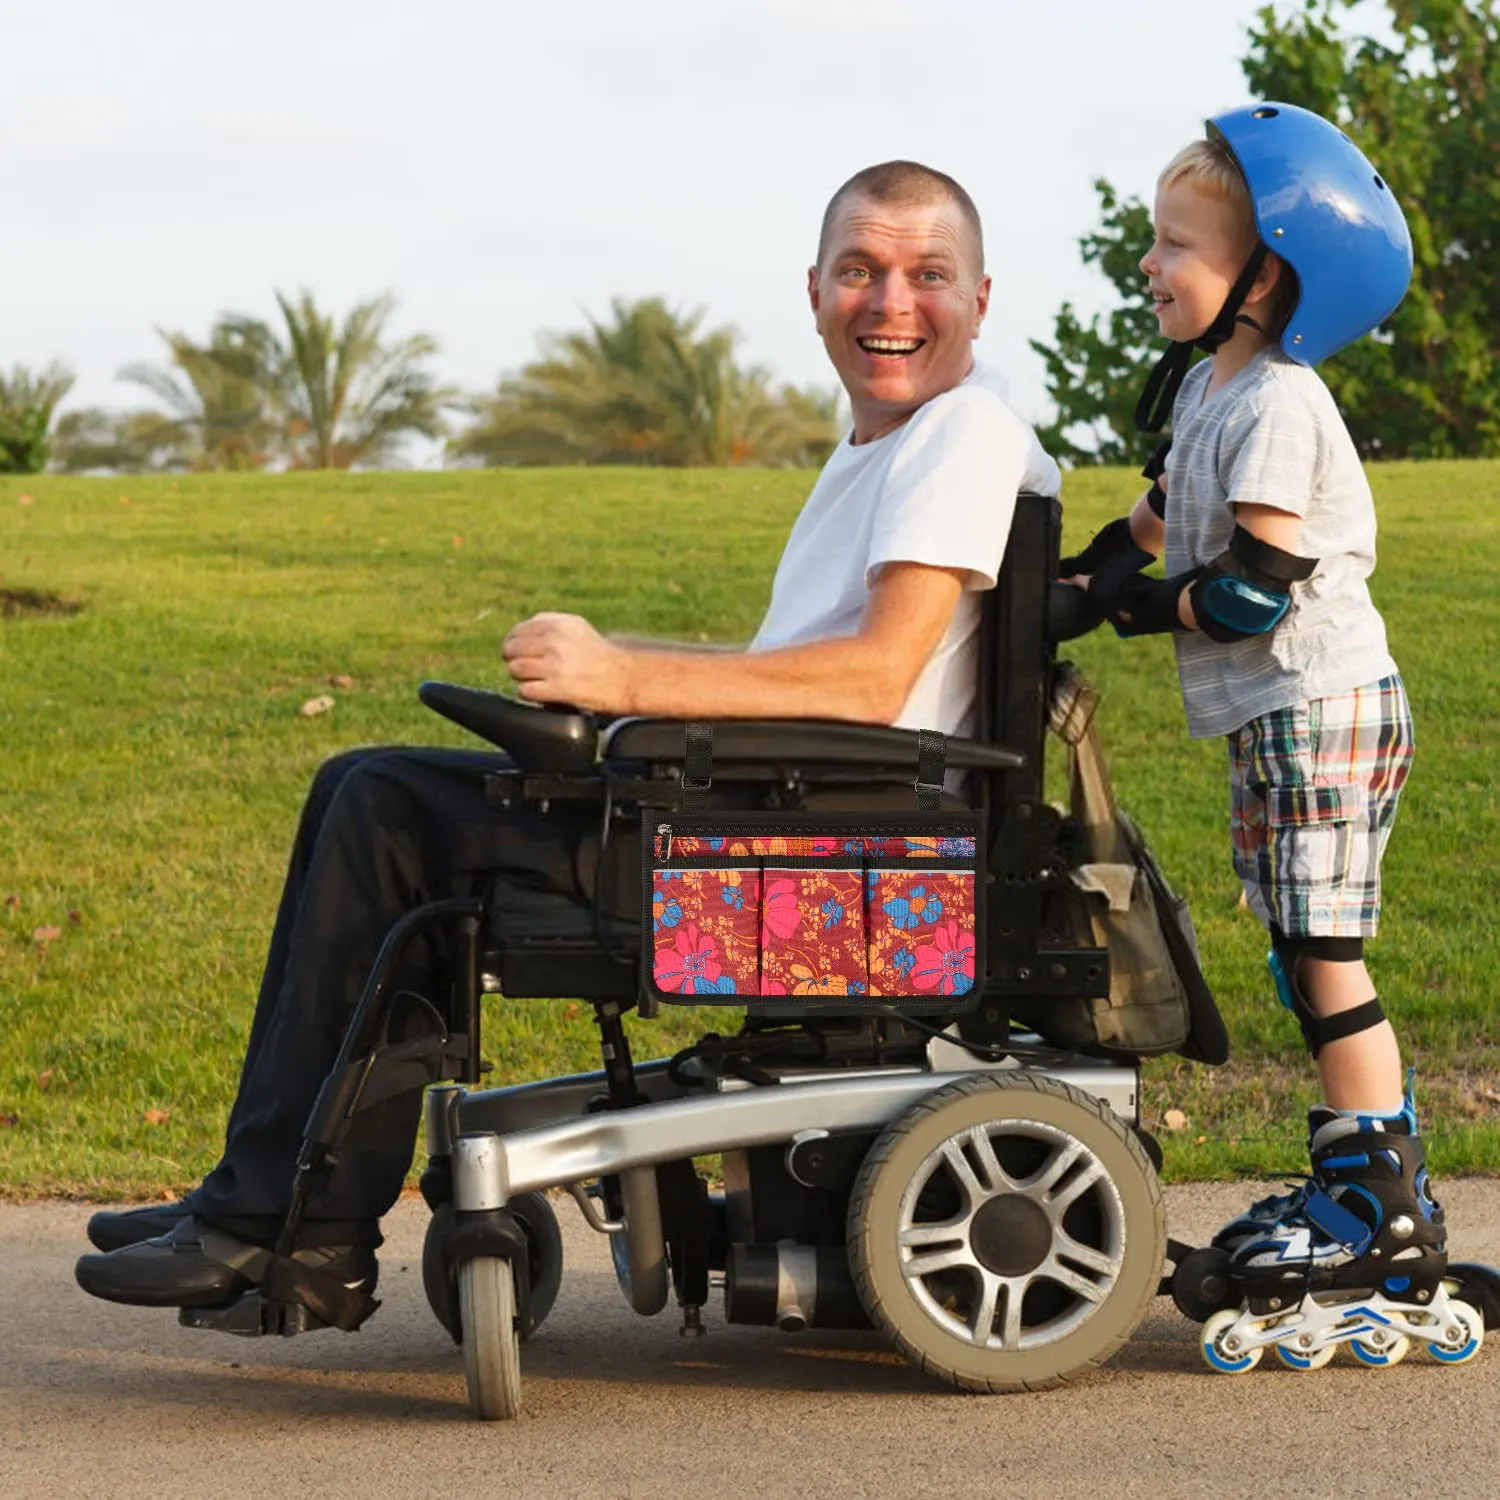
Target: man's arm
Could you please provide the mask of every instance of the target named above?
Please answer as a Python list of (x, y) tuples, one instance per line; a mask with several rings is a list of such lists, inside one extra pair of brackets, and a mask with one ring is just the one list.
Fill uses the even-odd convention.
[(545, 614), (519, 624), (505, 640), (503, 652), (522, 695), (540, 703), (568, 703), (600, 713), (675, 718), (827, 718), (888, 725), (897, 717), (920, 673), (944, 635), (967, 578), (966, 570), (894, 562), (883, 567), (874, 584), (858, 630), (853, 636), (752, 653), (680, 654), (657, 647), (625, 647), (604, 639), (578, 616)]
[(609, 643), (631, 651), (649, 651), (687, 655), (722, 655), (726, 653), (742, 653), (745, 648), (735, 644), (662, 640), (617, 634), (612, 634), (605, 638)]
[(921, 671), (943, 637), (963, 589), (966, 571), (899, 562), (885, 566), (875, 581), (856, 635), (704, 661), (639, 652), (633, 665), (635, 713), (660, 717), (828, 718), (888, 725), (897, 717)]

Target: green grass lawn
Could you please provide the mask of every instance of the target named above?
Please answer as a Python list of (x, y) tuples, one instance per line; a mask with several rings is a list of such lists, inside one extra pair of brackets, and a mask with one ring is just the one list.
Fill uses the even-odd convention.
[[(0, 1160), (0, 1191), (117, 1197), (155, 1194), (192, 1183), (216, 1157), (295, 816), (310, 772), (335, 749), (373, 741), (476, 743), (417, 704), (414, 686), (426, 675), (504, 688), (496, 646), (510, 622), (544, 608), (575, 610), (604, 630), (743, 642), (759, 621), (780, 547), (812, 478), (799, 473), (575, 471), (96, 480), (0, 478), (0, 590), (51, 592), (78, 611), (22, 612), (0, 621)], [(1388, 920), (1372, 956), (1383, 999), (1414, 1059), (1438, 1168), (1500, 1171), (1500, 873), (1500, 795), (1491, 767), (1500, 729), (1500, 530), (1492, 505), (1500, 464), (1391, 465), (1373, 471), (1383, 528), (1376, 589), (1418, 716), (1419, 756), (1387, 863)], [(1237, 904), (1225, 846), (1223, 748), (1187, 741), (1167, 642), (1094, 635), (1070, 650), (1104, 693), (1103, 730), (1123, 800), (1146, 826), (1171, 877), (1191, 898), (1209, 973), (1235, 1038), (1235, 1060), (1218, 1071), (1159, 1061), (1148, 1068), (1148, 1112), (1183, 1109), (1188, 1128), (1165, 1139), (1174, 1176), (1294, 1168), (1313, 1075), (1263, 969), (1264, 937)], [(593, 1064), (593, 1031), (574, 1006), (526, 1001), (491, 1005), (486, 1050), (500, 1079), (522, 1079)], [(1080, 540), (1139, 491), (1134, 475), (1108, 470), (1068, 478), (1069, 541)], [(701, 1019), (683, 1011), (634, 1028), (641, 1056), (680, 1046)], [(337, 700), (331, 713), (303, 719), (298, 706), (325, 691)]]

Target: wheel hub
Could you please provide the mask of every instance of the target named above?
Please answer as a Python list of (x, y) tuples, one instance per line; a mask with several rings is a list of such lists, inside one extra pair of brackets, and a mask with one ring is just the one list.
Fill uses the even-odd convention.
[(1036, 1270), (1048, 1256), (1053, 1243), (1053, 1227), (1045, 1211), (1025, 1194), (1011, 1192), (992, 1197), (975, 1213), (970, 1232), (971, 1247), (977, 1261), (988, 1270), (1002, 1277), (1022, 1276)]

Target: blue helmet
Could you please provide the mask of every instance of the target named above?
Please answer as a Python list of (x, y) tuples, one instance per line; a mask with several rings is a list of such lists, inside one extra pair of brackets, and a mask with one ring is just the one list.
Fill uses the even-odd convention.
[(1284, 353), (1300, 363), (1313, 366), (1373, 330), (1396, 310), (1409, 284), (1413, 266), (1411, 238), (1401, 209), (1382, 177), (1343, 131), (1317, 114), (1290, 104), (1267, 102), (1219, 114), (1207, 122), (1208, 134), (1229, 149), (1248, 182), (1260, 239), (1295, 270), (1301, 289), (1296, 306), (1279, 339)]

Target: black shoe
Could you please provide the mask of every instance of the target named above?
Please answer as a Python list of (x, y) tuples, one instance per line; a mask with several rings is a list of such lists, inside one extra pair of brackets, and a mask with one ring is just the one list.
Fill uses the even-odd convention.
[[(104, 1253), (82, 1255), (74, 1268), (77, 1281), (86, 1292), (103, 1299), (132, 1305), (202, 1308), (227, 1306), (252, 1287), (252, 1281), (235, 1268), (206, 1254), (200, 1237), (203, 1227), (191, 1217), (182, 1220), (166, 1235)], [(369, 1245), (314, 1247), (293, 1252), (292, 1259), (335, 1278), (345, 1287), (372, 1294), (379, 1272), (374, 1250)]]
[(106, 1210), (95, 1213), (87, 1223), (87, 1237), (100, 1251), (110, 1251), (170, 1233), (183, 1218), (191, 1216), (192, 1210), (185, 1202), (179, 1201), (123, 1211)]

